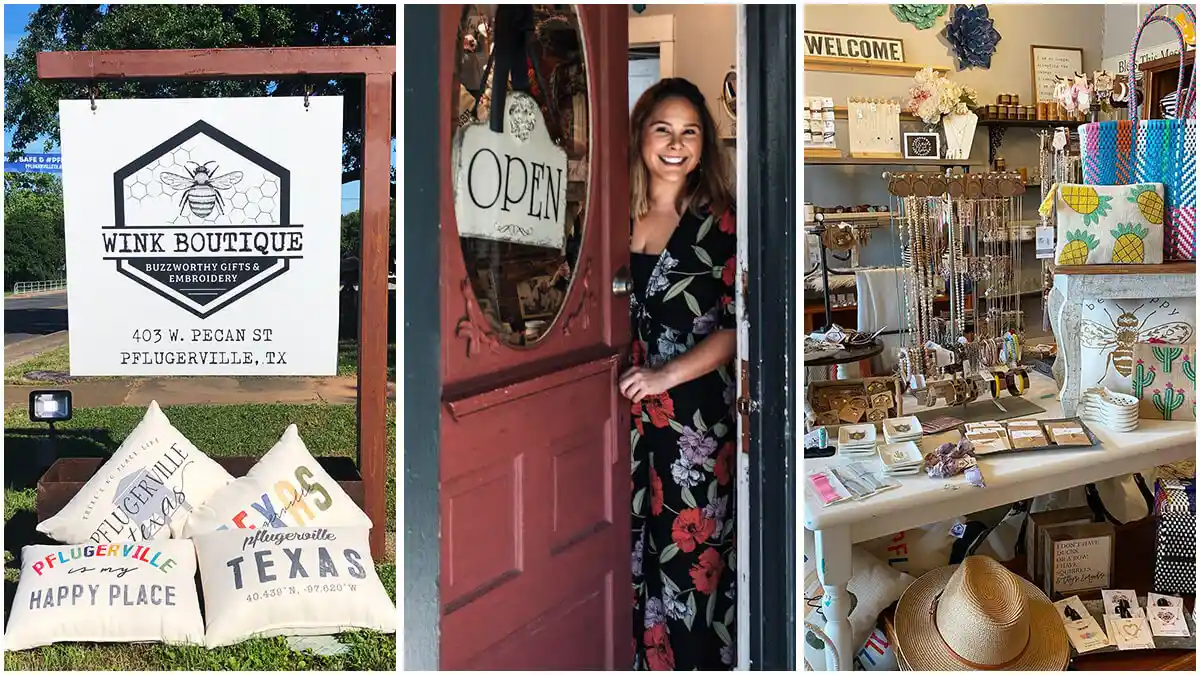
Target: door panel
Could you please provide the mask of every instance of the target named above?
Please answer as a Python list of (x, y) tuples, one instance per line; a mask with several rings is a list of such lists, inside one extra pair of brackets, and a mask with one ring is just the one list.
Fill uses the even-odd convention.
[[(627, 669), (631, 665), (629, 511), (629, 403), (620, 401), (614, 385), (629, 342), (628, 300), (611, 295), (613, 274), (628, 263), (627, 124), (626, 96), (627, 11), (624, 6), (577, 6), (583, 37), (588, 89), (589, 151), (583, 236), (562, 312), (539, 341), (528, 347), (509, 347), (481, 310), (466, 269), (455, 220), (450, 144), (442, 152), (441, 237), (442, 368), (441, 481), (441, 670)], [(441, 8), (440, 108), (447, 139), (452, 138), (458, 88), (454, 66), (462, 5)]]

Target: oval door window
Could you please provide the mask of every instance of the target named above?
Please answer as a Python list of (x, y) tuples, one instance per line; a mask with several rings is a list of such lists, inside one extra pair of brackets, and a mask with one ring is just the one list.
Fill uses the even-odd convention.
[[(530, 84), (527, 95), (507, 89), (505, 129), (498, 133), (489, 128), (495, 55), (497, 5), (466, 5), (458, 34), (457, 63), (459, 87), (452, 104), (457, 147), (454, 185), (460, 241), (467, 273), (480, 307), (500, 339), (512, 347), (532, 345), (549, 333), (562, 309), (574, 278), (585, 227), (587, 185), (589, 170), (589, 102), (583, 38), (575, 8), (570, 5), (532, 5), (533, 30), (520, 55), (505, 60), (525, 66)], [(505, 30), (506, 16), (499, 28)]]

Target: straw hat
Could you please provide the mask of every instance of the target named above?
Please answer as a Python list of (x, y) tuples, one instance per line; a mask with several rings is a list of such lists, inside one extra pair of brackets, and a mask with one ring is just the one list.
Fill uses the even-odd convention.
[(1066, 670), (1070, 653), (1068, 638), (1055, 607), (1042, 591), (1033, 584), (1011, 573), (997, 562), (984, 556), (969, 556), (961, 564), (943, 567), (924, 574), (908, 588), (900, 599), (895, 614), (896, 643), (904, 663), (915, 671), (1010, 670)]

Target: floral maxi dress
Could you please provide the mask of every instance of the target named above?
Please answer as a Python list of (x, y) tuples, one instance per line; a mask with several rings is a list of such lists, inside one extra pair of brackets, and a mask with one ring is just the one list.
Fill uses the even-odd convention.
[[(735, 643), (733, 474), (736, 425), (733, 410), (735, 383), (731, 362), (718, 369), (632, 406), (632, 555), (635, 668), (654, 670), (718, 670), (731, 668), (735, 660)], [(721, 215), (685, 212), (661, 255), (633, 254), (631, 262), (634, 291), (631, 301), (633, 365), (656, 368), (687, 352), (713, 331), (735, 328), (734, 290), (736, 221), (732, 209)]]

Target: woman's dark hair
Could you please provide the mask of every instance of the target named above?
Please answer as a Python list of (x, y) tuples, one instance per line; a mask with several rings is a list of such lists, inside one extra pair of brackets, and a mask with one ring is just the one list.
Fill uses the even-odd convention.
[(660, 103), (671, 98), (683, 99), (692, 104), (700, 120), (702, 131), (702, 146), (698, 166), (688, 176), (676, 210), (682, 214), (685, 207), (697, 214), (702, 207), (707, 207), (714, 212), (721, 213), (732, 205), (732, 196), (725, 154), (721, 146), (715, 121), (700, 90), (691, 82), (682, 78), (668, 78), (659, 81), (641, 95), (633, 109), (630, 122), (630, 177), (631, 215), (636, 219), (649, 212), (649, 172), (641, 156), (642, 135), (649, 117)]

